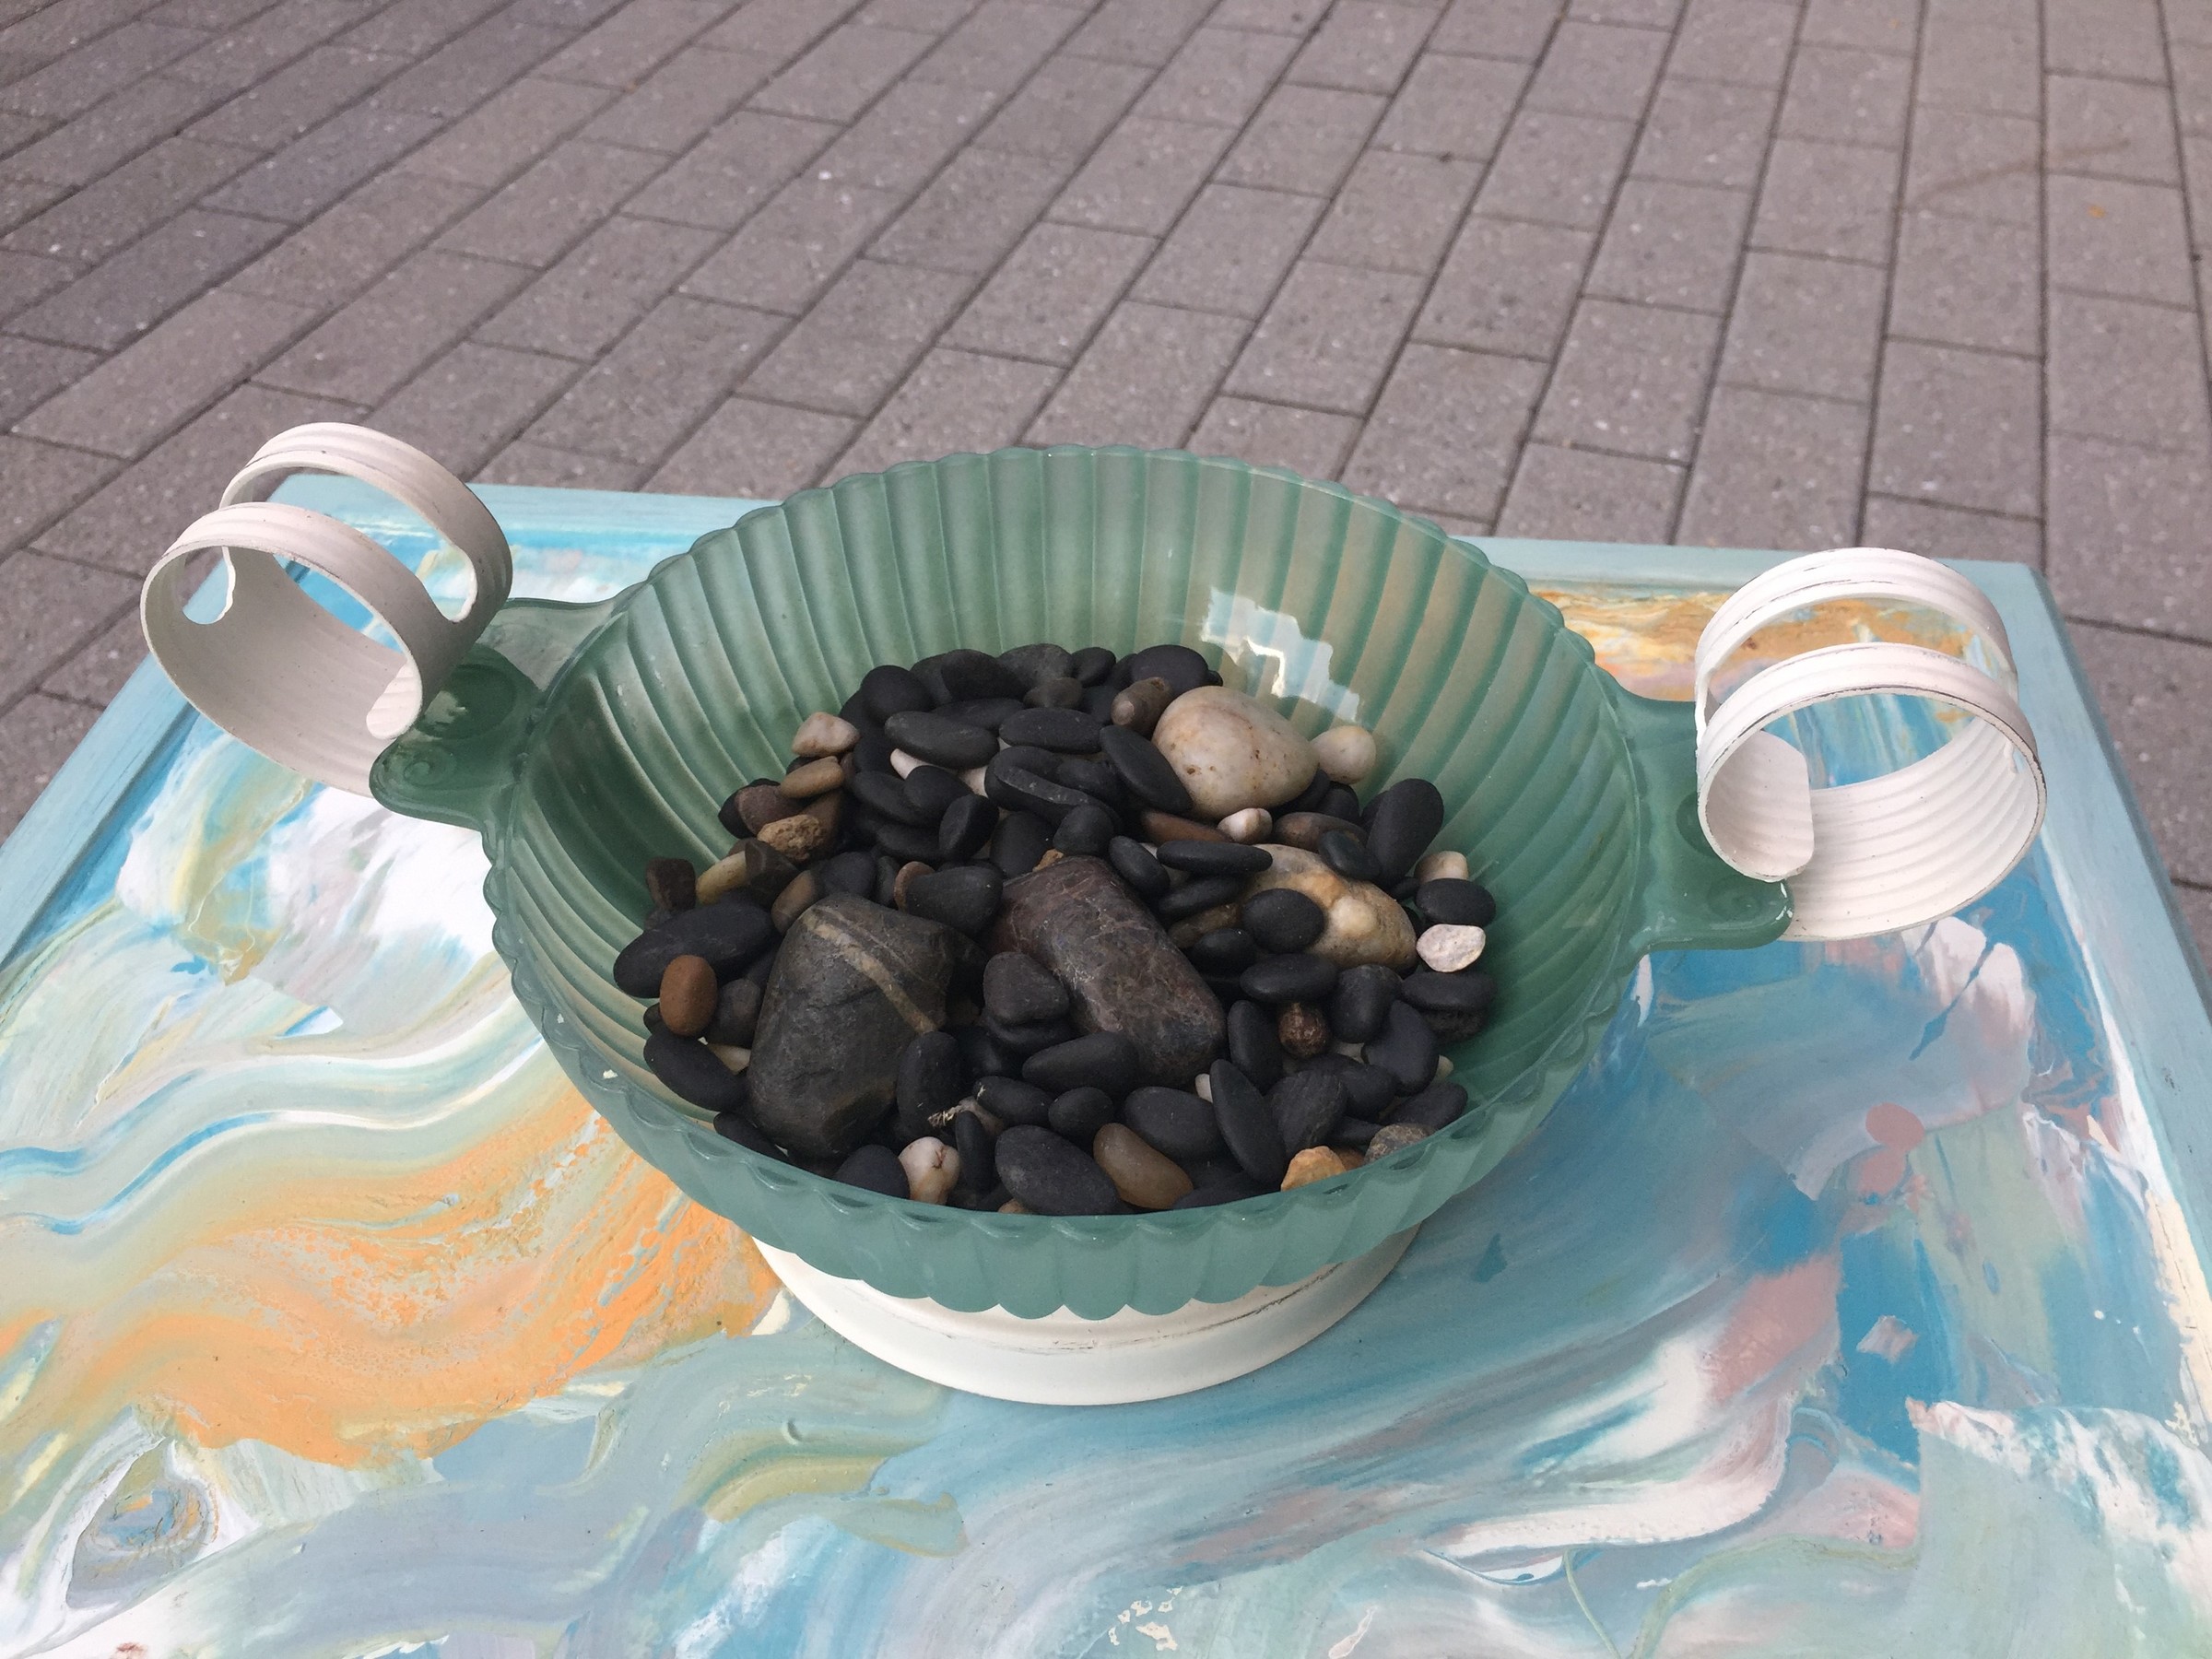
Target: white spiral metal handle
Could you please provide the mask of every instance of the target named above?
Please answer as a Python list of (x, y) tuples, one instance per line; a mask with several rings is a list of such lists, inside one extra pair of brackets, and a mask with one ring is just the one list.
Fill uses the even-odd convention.
[[(1935, 560), (1889, 549), (1847, 548), (1812, 555), (1776, 566), (1736, 591), (1705, 627), (1695, 655), (1699, 812), (1707, 838), (1724, 861), (1748, 876), (1788, 883), (1794, 912), (1788, 938), (1844, 940), (1915, 925), (1947, 915), (1989, 890), (2026, 854), (2041, 824), (2047, 791), (2032, 733), (2018, 704), (2009, 641), (1994, 608), (1969, 580)], [(1784, 716), (1826, 701), (1869, 693), (1925, 697), (1972, 717), (1943, 747), (1885, 776), (1815, 791), (1802, 753), (1763, 728)], [(1847, 599), (1910, 605), (1937, 612), (1980, 637), (1994, 670), (1922, 646), (1877, 641), (1821, 646), (1768, 665), (1712, 706), (1712, 679), (1724, 662), (1759, 629), (1816, 606)]]

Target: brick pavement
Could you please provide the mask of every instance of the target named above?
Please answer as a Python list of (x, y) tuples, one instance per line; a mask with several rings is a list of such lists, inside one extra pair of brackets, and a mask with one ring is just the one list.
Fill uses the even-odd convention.
[(1344, 478), (1470, 532), (1795, 548), (1863, 541), (2038, 563), (2058, 592), (2202, 938), (2212, 933), (2212, 583), (2204, 577), (2212, 471), (2199, 250), (2212, 243), (2212, 0), (0, 0), (0, 827), (12, 824), (135, 663), (135, 585), (151, 558), (269, 431), (309, 418), (359, 418), (407, 436), (481, 480), (769, 495), (895, 459), (1030, 440), (1187, 444)]

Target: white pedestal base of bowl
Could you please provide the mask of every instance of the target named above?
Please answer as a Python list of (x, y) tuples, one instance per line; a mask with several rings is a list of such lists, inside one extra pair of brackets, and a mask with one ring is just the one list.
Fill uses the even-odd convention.
[(1362, 1254), (1288, 1286), (1265, 1287), (1226, 1303), (1193, 1302), (1168, 1314), (1150, 1315), (1126, 1308), (1102, 1320), (1083, 1319), (1064, 1309), (1040, 1318), (1023, 1318), (996, 1308), (979, 1312), (957, 1312), (926, 1300), (893, 1297), (861, 1282), (830, 1276), (783, 1251), (760, 1243), (759, 1252), (791, 1293), (832, 1329), (877, 1358), (910, 1373), (963, 1391), (1019, 1402), (1055, 1405), (1104, 1405), (1153, 1399), (1194, 1392), (1253, 1371), (1315, 1338), (1346, 1315), (1378, 1286), (1404, 1253), (1418, 1229), (1409, 1229)]

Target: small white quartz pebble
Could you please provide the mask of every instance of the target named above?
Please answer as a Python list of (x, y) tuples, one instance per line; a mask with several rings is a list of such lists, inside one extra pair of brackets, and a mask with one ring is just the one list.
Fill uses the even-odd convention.
[(1437, 1065), (1437, 1069), (1432, 1081), (1441, 1081), (1449, 1077), (1454, 1069), (1453, 1063), (1449, 1056), (1440, 1054)]
[(1312, 747), (1320, 767), (1334, 782), (1348, 785), (1358, 784), (1374, 769), (1378, 757), (1378, 746), (1372, 734), (1360, 726), (1347, 724), (1331, 729), (1312, 740)]
[(808, 715), (798, 728), (792, 741), (792, 752), (797, 756), (815, 758), (842, 754), (858, 744), (859, 733), (855, 726), (836, 714), (818, 711)]
[(907, 1176), (911, 1197), (916, 1202), (944, 1204), (957, 1182), (960, 1166), (958, 1150), (933, 1137), (924, 1136), (912, 1142), (898, 1155)]
[(1193, 1087), (1193, 1091), (1208, 1103), (1212, 1102), (1213, 1097), (1209, 1073), (1203, 1072), (1196, 1075)]
[(742, 1046), (709, 1042), (705, 1045), (732, 1073), (742, 1073), (749, 1065), (750, 1049)]
[(1217, 827), (1231, 841), (1248, 845), (1265, 841), (1273, 832), (1273, 816), (1266, 808), (1254, 806), (1242, 809), (1221, 819)]
[(960, 774), (961, 780), (973, 794), (982, 794), (986, 793), (985, 776), (986, 769), (979, 766)]
[(1418, 936), (1417, 950), (1423, 962), (1436, 971), (1447, 973), (1459, 971), (1474, 963), (1481, 955), (1487, 941), (1485, 929), (1472, 924), (1438, 924), (1426, 929)]
[(1439, 851), (1424, 855), (1416, 865), (1413, 873), (1416, 880), (1421, 882), (1441, 879), (1469, 879), (1469, 867), (1465, 853), (1456, 851)]
[(890, 762), (894, 770), (900, 777), (905, 778), (919, 767), (926, 763), (905, 750), (894, 748), (890, 756)]

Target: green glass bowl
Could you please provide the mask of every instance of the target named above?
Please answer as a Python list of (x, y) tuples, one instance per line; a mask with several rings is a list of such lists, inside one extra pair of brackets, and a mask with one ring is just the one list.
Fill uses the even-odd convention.
[[(515, 990), (570, 1077), (628, 1143), (697, 1201), (826, 1272), (959, 1310), (1157, 1313), (1297, 1280), (1417, 1223), (1488, 1171), (1535, 1125), (1589, 1054), (1639, 959), (1654, 948), (1763, 944), (1786, 924), (1786, 896), (1721, 864), (1697, 828), (1689, 709), (1628, 694), (1524, 582), (1428, 522), (1332, 484), (1187, 453), (1071, 447), (957, 456), (848, 478), (746, 516), (599, 605), (510, 601), (419, 722), (376, 763), (374, 791), (391, 808), (480, 830), (492, 868), (485, 888)], [(1382, 747), (1381, 775), (1431, 778), (1448, 806), (1439, 847), (1461, 849), (1500, 903), (1488, 950), (1501, 990), (1488, 1029), (1449, 1053), (1476, 1105), (1451, 1129), (1352, 1174), (1223, 1207), (1142, 1216), (1072, 1218), (982, 1214), (885, 1198), (743, 1150), (662, 1088), (643, 1065), (641, 1005), (613, 985), (609, 967), (648, 908), (641, 874), (649, 856), (683, 853), (703, 865), (728, 849), (716, 807), (745, 779), (782, 772), (791, 734), (809, 711), (839, 708), (868, 668), (966, 645), (993, 652), (1038, 640), (1115, 648), (1182, 641), (1311, 735), (1343, 718), (1371, 726)]]

